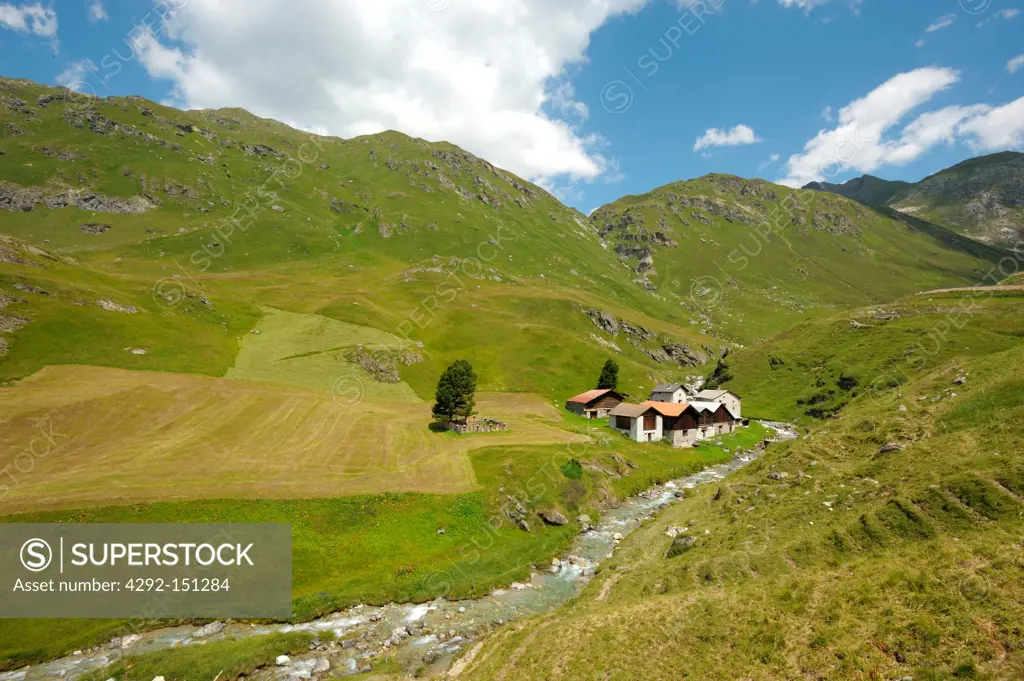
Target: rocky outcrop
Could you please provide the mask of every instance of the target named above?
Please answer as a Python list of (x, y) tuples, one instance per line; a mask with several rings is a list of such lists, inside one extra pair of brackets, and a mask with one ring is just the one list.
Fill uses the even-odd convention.
[(71, 151), (61, 151), (48, 147), (44, 147), (43, 154), (48, 157), (55, 157), (62, 161), (72, 161), (80, 158), (79, 155)]
[(95, 133), (108, 136), (118, 133), (130, 137), (136, 138), (146, 142), (154, 144), (173, 151), (183, 151), (183, 146), (173, 143), (138, 129), (134, 126), (116, 121), (100, 114), (96, 110), (67, 109), (64, 113), (65, 120), (71, 125), (78, 128), (83, 128), (87, 126)]
[(526, 520), (527, 514), (526, 509), (518, 499), (508, 494), (506, 497), (508, 503), (504, 505), (505, 514), (515, 523), (517, 527), (523, 531), (530, 532), (530, 528)]
[(653, 251), (647, 246), (640, 247), (630, 246), (623, 244), (616, 244), (615, 251), (619, 257), (626, 260), (637, 260), (638, 264), (633, 269), (638, 273), (643, 273), (652, 270), (654, 266)]
[(708, 358), (704, 352), (694, 351), (689, 345), (666, 338), (656, 331), (615, 317), (607, 312), (594, 309), (585, 309), (581, 311), (601, 330), (613, 336), (624, 334), (628, 343), (642, 352), (657, 363), (674, 363), (683, 367), (697, 366), (706, 363)]
[(640, 325), (634, 325), (624, 320), (620, 320), (620, 326), (623, 332), (639, 341), (648, 341), (657, 339), (659, 335), (658, 333)]
[(710, 220), (704, 213), (723, 218), (730, 222), (751, 225), (758, 224), (758, 220), (734, 204), (720, 199), (697, 195), (693, 196), (677, 194), (673, 192), (665, 193), (665, 198), (671, 203), (690, 208), (694, 218), (710, 224)]
[(609, 313), (593, 309), (584, 310), (584, 312), (591, 320), (595, 324), (602, 330), (612, 335), (618, 335), (620, 328), (617, 319)]
[(128, 305), (122, 305), (114, 302), (108, 299), (97, 299), (97, 305), (103, 309), (108, 311), (135, 314), (139, 311), (134, 306)]
[(686, 344), (676, 342), (664, 345), (663, 348), (671, 359), (682, 366), (696, 366), (704, 364), (707, 360), (707, 357), (701, 353), (695, 352)]
[(243, 144), (239, 147), (245, 154), (263, 157), (266, 156), (271, 156), (280, 159), (286, 158), (286, 154), (279, 152), (266, 144)]
[(401, 381), (394, 358), (385, 353), (372, 353), (361, 346), (356, 346), (351, 359), (361, 367), (377, 382), (393, 384)]
[(333, 212), (338, 213), (352, 214), (360, 210), (366, 211), (365, 209), (355, 203), (343, 200), (333, 196), (330, 201), (330, 208)]
[(835, 235), (858, 236), (861, 234), (861, 230), (844, 214), (837, 212), (828, 212), (817, 210), (813, 214), (812, 225), (815, 229), (823, 230)]
[(122, 214), (142, 214), (155, 206), (151, 201), (141, 196), (129, 197), (111, 197), (85, 190), (73, 189), (47, 190), (37, 187), (23, 187), (7, 182), (0, 182), (0, 209), (15, 212), (30, 212), (40, 205), (50, 209), (58, 209), (72, 206), (86, 211)]
[(387, 348), (380, 348), (373, 352), (360, 345), (355, 348), (350, 359), (357, 364), (374, 380), (378, 382), (392, 384), (402, 382), (398, 369), (398, 363), (409, 366), (423, 361), (422, 354), (414, 350), (404, 349), (396, 353)]
[(25, 325), (29, 323), (29, 320), (23, 317), (15, 315), (0, 315), (0, 333), (10, 333), (16, 331)]
[(87, 223), (80, 226), (79, 229), (85, 233), (94, 234), (102, 234), (110, 230), (113, 226), (103, 223)]

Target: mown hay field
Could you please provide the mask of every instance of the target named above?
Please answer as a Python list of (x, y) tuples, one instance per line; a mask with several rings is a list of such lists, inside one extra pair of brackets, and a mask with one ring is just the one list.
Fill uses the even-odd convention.
[(319, 498), (364, 493), (413, 491), (450, 494), (470, 491), (477, 485), (466, 452), (485, 446), (556, 444), (584, 438), (558, 427), (558, 411), (535, 395), (479, 393), (479, 411), (512, 424), (508, 432), (460, 436), (429, 431), (430, 403), (413, 398), (397, 401), (374, 399), (354, 391), (335, 395), (271, 384), (191, 375), (78, 366), (48, 366), (15, 386), (0, 391), (0, 467), (14, 476), (5, 476), (6, 494), (0, 501), (0, 514), (50, 509), (213, 498)]

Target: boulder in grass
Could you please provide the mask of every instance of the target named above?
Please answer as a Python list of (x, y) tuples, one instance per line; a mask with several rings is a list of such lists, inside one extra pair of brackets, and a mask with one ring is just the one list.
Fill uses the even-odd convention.
[(692, 550), (695, 546), (697, 541), (695, 537), (691, 536), (677, 536), (673, 541), (665, 556), (669, 558), (677, 556)]
[(539, 514), (543, 521), (549, 525), (560, 526), (565, 526), (568, 522), (567, 518), (562, 514), (556, 510), (547, 510), (539, 512)]

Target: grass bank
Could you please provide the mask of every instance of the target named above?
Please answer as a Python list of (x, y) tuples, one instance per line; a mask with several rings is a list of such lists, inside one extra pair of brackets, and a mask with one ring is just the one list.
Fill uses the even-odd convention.
[(170, 681), (187, 681), (191, 679), (221, 679), (228, 680), (246, 676), (272, 661), (278, 656), (304, 652), (314, 637), (307, 633), (289, 633), (268, 636), (225, 640), (207, 644), (126, 656), (116, 663), (83, 677), (82, 681), (102, 681), (113, 677), (121, 681), (150, 681), (158, 676)]

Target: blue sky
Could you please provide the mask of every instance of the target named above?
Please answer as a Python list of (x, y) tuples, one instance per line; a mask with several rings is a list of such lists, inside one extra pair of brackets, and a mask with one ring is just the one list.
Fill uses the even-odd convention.
[(879, 0), (566, 0), (509, 0), (499, 6), (489, 0), (380, 0), (372, 4), (332, 0), (166, 0), (157, 3), (134, 0), (0, 0), (0, 73), (107, 95), (135, 94), (182, 107), (240, 106), (298, 127), (346, 137), (392, 128), (431, 140), (446, 139), (545, 186), (584, 212), (628, 193), (640, 193), (669, 182), (715, 171), (797, 184), (813, 179), (840, 181), (868, 172), (890, 179), (915, 180), (971, 156), (1021, 146), (1024, 131), (1024, 0), (901, 1)]

